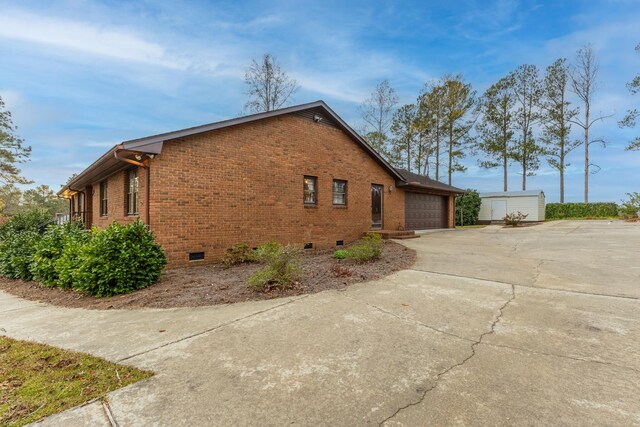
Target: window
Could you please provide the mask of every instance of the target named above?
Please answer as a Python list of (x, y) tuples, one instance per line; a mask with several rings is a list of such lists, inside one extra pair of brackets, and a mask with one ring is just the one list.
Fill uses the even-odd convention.
[(338, 205), (345, 206), (347, 203), (347, 181), (341, 180), (333, 180), (333, 204)]
[(100, 183), (100, 215), (103, 216), (107, 216), (108, 212), (108, 202), (107, 204), (108, 196), (108, 185), (106, 180), (101, 182)]
[(127, 204), (127, 214), (134, 215), (138, 213), (138, 176), (136, 170), (130, 170), (128, 173), (128, 181)]
[(305, 176), (304, 179), (304, 205), (313, 205), (317, 204), (317, 177)]

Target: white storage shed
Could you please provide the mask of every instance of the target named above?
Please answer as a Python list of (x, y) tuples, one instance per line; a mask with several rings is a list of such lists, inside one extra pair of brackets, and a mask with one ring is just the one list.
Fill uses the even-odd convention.
[(478, 220), (479, 223), (488, 223), (494, 221), (502, 221), (507, 214), (521, 212), (529, 215), (524, 221), (533, 222), (545, 220), (545, 196), (543, 190), (530, 190), (526, 191), (517, 191), (486, 193), (480, 194), (482, 202)]

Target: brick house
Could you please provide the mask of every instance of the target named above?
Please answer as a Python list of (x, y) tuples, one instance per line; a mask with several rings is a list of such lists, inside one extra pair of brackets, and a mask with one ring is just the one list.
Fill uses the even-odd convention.
[(151, 228), (168, 255), (169, 267), (184, 266), (197, 262), (214, 262), (233, 244), (244, 242), (254, 246), (270, 240), (301, 244), (315, 248), (330, 248), (355, 241), (366, 231), (374, 229), (397, 230), (453, 227), (454, 198), (461, 190), (391, 166), (322, 101), (306, 104), (124, 142), (112, 148), (72, 180), (58, 193), (70, 201), (70, 216), (84, 222), (86, 227), (104, 227), (114, 221), (125, 223), (139, 218)]

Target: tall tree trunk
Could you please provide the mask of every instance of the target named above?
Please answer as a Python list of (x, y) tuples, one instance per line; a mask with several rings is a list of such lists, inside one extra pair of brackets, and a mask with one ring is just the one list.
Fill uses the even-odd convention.
[(503, 153), (502, 151), (503, 159), (503, 180), (504, 192), (508, 192), (508, 141), (508, 133), (506, 129), (506, 123), (503, 122)]
[(505, 152), (503, 154), (503, 183), (504, 191), (506, 192), (508, 191), (507, 178), (507, 160), (506, 149)]
[(589, 104), (587, 101), (585, 104), (585, 142), (584, 140), (585, 148), (585, 164), (584, 171), (585, 175), (584, 180), (584, 202), (588, 204), (589, 186)]
[(453, 127), (452, 123), (449, 127), (449, 151), (448, 172), (448, 184), (451, 185), (452, 183), (452, 178), (453, 156)]
[(522, 190), (526, 192), (527, 162), (527, 157), (528, 159), (527, 152), (528, 132), (529, 131), (525, 130), (523, 138), (522, 159), (521, 157), (523, 170), (522, 185)]
[(439, 124), (439, 120), (436, 120), (436, 170), (435, 168), (436, 181), (440, 180), (439, 168), (440, 164), (440, 153)]
[(560, 172), (560, 203), (564, 203), (564, 172), (562, 169)]

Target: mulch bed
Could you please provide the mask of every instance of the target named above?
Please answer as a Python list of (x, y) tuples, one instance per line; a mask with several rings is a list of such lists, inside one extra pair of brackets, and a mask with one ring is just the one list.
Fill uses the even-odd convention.
[(219, 264), (168, 270), (164, 272), (159, 281), (147, 288), (129, 294), (106, 298), (97, 298), (81, 294), (71, 290), (41, 287), (38, 282), (29, 282), (0, 278), (0, 289), (20, 297), (34, 301), (38, 301), (60, 306), (102, 310), (107, 309), (123, 309), (147, 307), (161, 308), (208, 306), (254, 300), (260, 300), (314, 293), (330, 289), (340, 289), (352, 284), (377, 279), (413, 265), (416, 257), (415, 251), (390, 241), (385, 241), (382, 258), (377, 261), (359, 264), (351, 260), (336, 260), (332, 258), (332, 252), (317, 252), (304, 255), (302, 267), (303, 271), (300, 281), (289, 289), (273, 288), (262, 291), (255, 290), (246, 284), (246, 279), (260, 268), (260, 264), (246, 264), (226, 269)]

